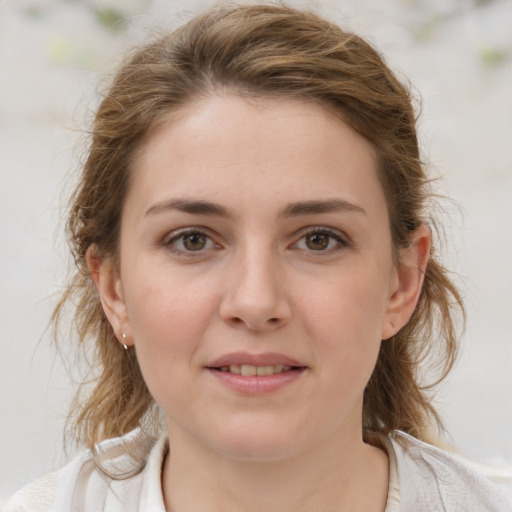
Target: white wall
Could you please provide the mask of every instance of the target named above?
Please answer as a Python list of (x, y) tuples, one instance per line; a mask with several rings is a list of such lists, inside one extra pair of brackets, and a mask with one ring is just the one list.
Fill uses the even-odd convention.
[[(152, 23), (177, 22), (173, 12), (192, 11), (204, 2), (132, 0), (126, 1), (3, 0), (0, 4), (0, 497), (63, 461), (62, 430), (72, 386), (61, 363), (43, 332), (66, 272), (66, 251), (58, 228), (62, 210), (62, 194), (69, 169), (76, 168), (74, 128), (82, 122), (85, 106), (94, 104), (98, 74), (105, 71), (111, 58), (134, 39), (140, 38)], [(383, 50), (392, 64), (410, 78), (423, 97), (422, 137), (437, 171), (445, 175), (442, 190), (461, 204), (463, 219), (453, 207), (448, 240), (449, 260), (463, 277), (469, 319), (462, 360), (452, 378), (442, 388), (438, 399), (455, 445), (468, 454), (487, 461), (496, 456), (512, 461), (512, 107), (512, 2), (504, 0), (480, 1), (407, 2), (396, 0), (323, 1), (313, 2), (289, 2), (295, 5), (317, 4), (323, 12), (370, 37)], [(95, 21), (91, 8), (118, 5), (132, 18), (124, 32), (111, 32)]]

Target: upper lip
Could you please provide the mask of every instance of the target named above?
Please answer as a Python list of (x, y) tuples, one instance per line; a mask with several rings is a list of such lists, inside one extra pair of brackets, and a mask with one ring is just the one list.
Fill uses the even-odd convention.
[(234, 352), (219, 357), (208, 364), (207, 367), (212, 368), (219, 368), (234, 365), (268, 366), (281, 365), (285, 366), (300, 367), (307, 366), (302, 363), (285, 355), (276, 353), (270, 353), (252, 354), (245, 352)]

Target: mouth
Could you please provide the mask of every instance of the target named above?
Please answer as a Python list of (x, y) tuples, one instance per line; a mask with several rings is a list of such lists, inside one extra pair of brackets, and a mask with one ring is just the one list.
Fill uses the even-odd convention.
[(239, 395), (246, 396), (265, 396), (291, 386), (295, 382), (301, 382), (303, 376), (309, 368), (300, 361), (280, 353), (261, 353), (257, 354), (245, 352), (234, 352), (222, 356), (210, 362), (206, 367), (209, 373), (217, 379), (223, 386)]
[(245, 377), (262, 377), (291, 372), (303, 371), (307, 367), (301, 366), (294, 366), (278, 364), (274, 365), (257, 366), (246, 364), (232, 364), (216, 367), (209, 367), (210, 370), (244, 376)]

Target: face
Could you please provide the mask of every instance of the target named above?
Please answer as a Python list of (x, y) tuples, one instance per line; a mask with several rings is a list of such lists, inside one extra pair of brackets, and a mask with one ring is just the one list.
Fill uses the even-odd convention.
[(133, 343), (148, 387), (165, 414), (170, 435), (239, 459), (279, 459), (309, 448), (332, 439), (360, 440), (363, 391), (375, 365), (381, 341), (395, 333), (412, 313), (403, 309), (405, 285), (394, 262), (386, 201), (377, 177), (374, 151), (369, 143), (323, 107), (296, 100), (268, 100), (250, 103), (236, 96), (213, 96), (194, 105), (179, 119), (163, 125), (152, 133), (137, 159), (122, 216), (119, 271), (105, 261), (96, 277), (106, 312), (117, 334), (125, 331), (127, 342)]

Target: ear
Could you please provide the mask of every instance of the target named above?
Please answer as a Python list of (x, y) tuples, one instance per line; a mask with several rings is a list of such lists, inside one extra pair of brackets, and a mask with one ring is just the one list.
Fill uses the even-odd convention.
[[(86, 257), (91, 276), (99, 294), (104, 312), (111, 325), (116, 336), (119, 342), (128, 345), (133, 345), (130, 326), (122, 284), (119, 274), (110, 258), (102, 258), (97, 247), (94, 245), (87, 250)], [(121, 335), (126, 333), (126, 339)]]
[(423, 284), (427, 264), (430, 256), (431, 238), (431, 231), (427, 225), (422, 224), (411, 234), (411, 244), (400, 251), (399, 260), (396, 270), (396, 275), (390, 290), (385, 320), (383, 326), (381, 339), (388, 339), (394, 335), (407, 324), (413, 313), (417, 304)]

